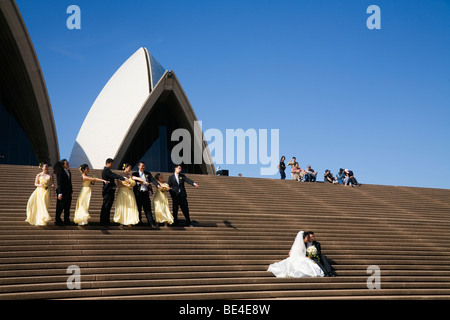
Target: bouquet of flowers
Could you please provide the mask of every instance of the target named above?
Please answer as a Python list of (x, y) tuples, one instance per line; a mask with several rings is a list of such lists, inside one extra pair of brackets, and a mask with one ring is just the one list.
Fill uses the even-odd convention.
[(313, 258), (318, 258), (317, 253), (317, 248), (315, 246), (311, 246), (307, 248), (306, 253), (307, 256), (312, 259)]
[(135, 180), (131, 178), (129, 178), (123, 181), (121, 181), (122, 184), (126, 186), (131, 188), (135, 186), (136, 184)]
[(48, 189), (49, 185), (49, 180), (51, 179), (43, 179), (42, 182), (42, 187), (46, 190)]
[(167, 183), (163, 183), (162, 185), (161, 183), (161, 191), (165, 192), (170, 190), (170, 188), (168, 184)]

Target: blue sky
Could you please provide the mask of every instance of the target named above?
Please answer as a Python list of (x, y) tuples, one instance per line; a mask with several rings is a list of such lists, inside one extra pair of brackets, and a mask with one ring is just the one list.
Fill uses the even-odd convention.
[[(340, 167), (352, 169), (360, 183), (445, 188), (450, 188), (450, 3), (446, 0), (414, 1), (355, 0), (335, 1), (234, 1), (154, 1), (16, 0), (39, 58), (53, 109), (62, 159), (69, 158), (73, 144), (84, 119), (97, 96), (115, 71), (140, 47), (146, 47), (166, 69), (175, 71), (204, 129), (217, 128), (225, 133), (225, 129), (280, 129), (280, 154), (290, 158), (295, 155), (303, 169), (308, 163), (322, 175), (326, 168), (336, 173)], [(220, 165), (234, 175), (260, 177), (260, 165)], [(73, 3), (81, 8), (81, 30), (70, 30), (66, 27), (67, 7)], [(381, 8), (381, 30), (369, 30), (365, 23), (370, 16), (365, 10), (373, 4)], [(279, 174), (268, 177), (279, 178)]]

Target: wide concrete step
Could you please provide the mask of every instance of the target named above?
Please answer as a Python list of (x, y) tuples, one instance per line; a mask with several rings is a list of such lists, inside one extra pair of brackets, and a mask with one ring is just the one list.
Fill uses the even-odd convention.
[(307, 299), (313, 297), (325, 299), (331, 296), (335, 297), (352, 296), (376, 296), (381, 297), (389, 295), (402, 296), (406, 299), (410, 296), (426, 295), (430, 298), (434, 298), (437, 296), (450, 296), (450, 289), (446, 288), (423, 288), (419, 287), (407, 288), (399, 288), (372, 290), (359, 286), (352, 288), (350, 284), (344, 288), (337, 290), (324, 289), (306, 290), (299, 285), (292, 283), (287, 288), (281, 284), (252, 284), (220, 285), (202, 286), (204, 285), (163, 287), (156, 288), (150, 287), (136, 287), (66, 290), (10, 293), (6, 294), (0, 294), (0, 299), (74, 299), (78, 298), (101, 299), (118, 299), (122, 300), (129, 299), (135, 300), (139, 299), (156, 300), (167, 299), (165, 300), (227, 299), (272, 299), (292, 297)]
[[(192, 287), (230, 286), (242, 290), (248, 290), (242, 286), (248, 285), (249, 287), (264, 286), (271, 286), (273, 290), (282, 289), (284, 290), (294, 288), (297, 290), (344, 289), (367, 289), (366, 281), (355, 281), (356, 279), (348, 279), (345, 282), (341, 281), (336, 282), (331, 280), (321, 281), (295, 281), (287, 279), (278, 279), (270, 277), (214, 278), (192, 279), (161, 279), (121, 280), (89, 280), (89, 277), (85, 277), (82, 281), (82, 289), (123, 288), (144, 288), (149, 292), (151, 291), (157, 293), (163, 292), (187, 291), (187, 287), (196, 293), (197, 288), (193, 290)], [(420, 288), (429, 289), (437, 289), (450, 290), (450, 282), (446, 281), (420, 282), (416, 280), (414, 281), (402, 282), (400, 287), (406, 289), (416, 289)], [(52, 283), (38, 283), (33, 286), (33, 291), (46, 291), (67, 290), (67, 285), (65, 281), (60, 281)], [(30, 292), (29, 285), (16, 284), (14, 285), (5, 285), (0, 288), (0, 293)], [(383, 289), (397, 289), (400, 284), (396, 281), (390, 282), (383, 279)], [(183, 287), (179, 286), (181, 281)]]

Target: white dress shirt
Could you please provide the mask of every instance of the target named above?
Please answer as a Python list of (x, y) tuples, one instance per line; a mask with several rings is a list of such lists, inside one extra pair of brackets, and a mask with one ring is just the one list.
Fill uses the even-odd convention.
[[(148, 188), (146, 184), (145, 183), (141, 183), (140, 190), (141, 191), (148, 191)], [(139, 171), (139, 175), (141, 179), (146, 180), (145, 173), (146, 172), (143, 172)]]

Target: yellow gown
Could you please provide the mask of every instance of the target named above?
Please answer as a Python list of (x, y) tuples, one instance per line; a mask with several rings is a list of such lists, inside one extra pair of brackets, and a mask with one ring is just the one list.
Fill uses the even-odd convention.
[(173, 221), (173, 217), (169, 209), (168, 200), (168, 199), (165, 192), (163, 192), (158, 189), (155, 194), (153, 199), (155, 211), (155, 216), (157, 224), (158, 223), (163, 223), (168, 222), (166, 223), (171, 224), (175, 221)]
[(127, 187), (119, 184), (119, 186), (117, 194), (116, 201), (114, 217), (114, 222), (119, 223), (122, 225), (134, 225), (139, 223), (139, 217), (136, 199), (132, 187)]
[(39, 179), (39, 184), (46, 184), (48, 188), (41, 187), (37, 187), (35, 191), (31, 195), (27, 203), (27, 207), (26, 211), (27, 215), (27, 219), (25, 221), (32, 225), (39, 226), (46, 226), (49, 221), (52, 221), (48, 211), (50, 206), (50, 185), (51, 181), (49, 177), (45, 178), (41, 176)]
[(84, 225), (88, 224), (88, 219), (90, 219), (89, 210), (91, 195), (91, 181), (84, 181), (77, 200), (75, 214), (74, 218), (74, 222), (78, 224), (79, 225)]

